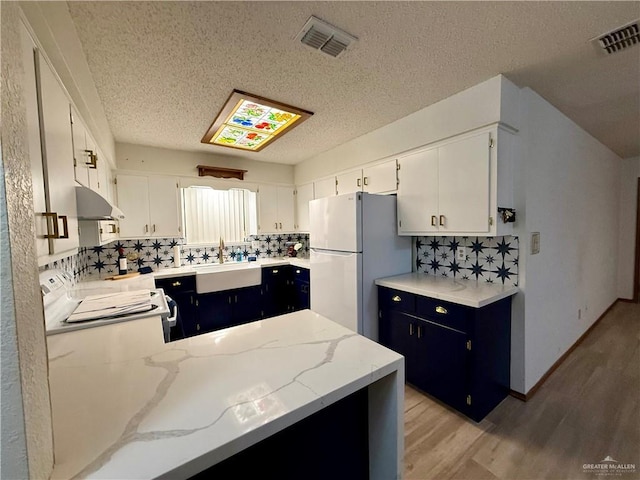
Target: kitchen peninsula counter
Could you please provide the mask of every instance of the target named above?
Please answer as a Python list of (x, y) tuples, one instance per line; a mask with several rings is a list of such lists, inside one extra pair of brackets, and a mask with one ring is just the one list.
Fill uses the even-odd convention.
[(400, 478), (403, 446), (402, 422), (404, 371), (403, 357), (309, 310), (305, 310), (165, 344), (158, 318), (153, 317), (48, 337), (56, 464), (51, 478), (187, 478), (230, 457), (356, 392), (368, 391), (369, 469), (371, 479)]

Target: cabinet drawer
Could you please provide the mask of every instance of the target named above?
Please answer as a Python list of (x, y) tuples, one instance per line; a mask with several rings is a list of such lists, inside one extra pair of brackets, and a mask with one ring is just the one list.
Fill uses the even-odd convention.
[(417, 301), (417, 314), (421, 317), (438, 324), (458, 330), (467, 333), (468, 329), (468, 320), (473, 316), (473, 308), (449, 302), (438, 300), (433, 298), (418, 296)]
[(293, 272), (294, 280), (297, 281), (309, 282), (310, 280), (310, 274), (309, 269), (297, 267), (293, 267)]
[(379, 287), (379, 308), (383, 309), (403, 312), (408, 313), (416, 313), (416, 295), (407, 292), (391, 289), (384, 287)]
[(191, 275), (189, 276), (174, 277), (157, 279), (156, 278), (155, 283), (157, 288), (162, 288), (167, 295), (171, 295), (176, 293), (188, 291), (195, 291), (195, 275)]

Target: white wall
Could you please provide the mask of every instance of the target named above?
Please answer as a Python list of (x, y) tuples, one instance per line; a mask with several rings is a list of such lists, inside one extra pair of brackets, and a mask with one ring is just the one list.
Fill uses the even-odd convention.
[(84, 120), (96, 141), (110, 161), (115, 164), (115, 151), (114, 140), (100, 99), (74, 24), (68, 10), (67, 2), (21, 2), (20, 6), (46, 55), (52, 63), (55, 70), (59, 75), (79, 113)]
[(618, 297), (625, 299), (633, 299), (635, 257), (638, 179), (640, 175), (640, 157), (621, 159), (620, 173), (619, 208), (618, 267)]
[[(521, 256), (525, 264), (524, 327), (525, 380), (524, 391), (528, 391), (617, 298), (618, 232), (618, 195), (620, 159), (529, 88), (521, 91), (522, 130), (521, 135), (521, 164), (524, 174), (525, 204), (526, 214), (524, 228), (520, 222)], [(535, 231), (541, 233), (541, 249), (538, 255), (529, 255), (529, 234)]]
[[(2, 2), (1, 17), (1, 36), (2, 120), (1, 140), (4, 195), (0, 194), (2, 217), (2, 318), (2, 383), (1, 387), (2, 411), (2, 478), (49, 478), (53, 465), (53, 445), (50, 401), (48, 383), (48, 366), (43, 313), (36, 258), (31, 171), (27, 140), (26, 111), (23, 90), (24, 83), (19, 28), (20, 21), (18, 4), (11, 2)], [(6, 223), (4, 216), (6, 205)]]
[(455, 135), (500, 121), (517, 129), (518, 107), (518, 88), (501, 74), (488, 80), (378, 129), (325, 152), (295, 166), (295, 183), (299, 185), (350, 168), (420, 147)]
[(185, 176), (198, 176), (196, 165), (208, 165), (229, 168), (246, 169), (245, 181), (253, 183), (272, 183), (293, 184), (293, 166), (289, 165), (261, 162), (200, 152), (191, 152), (123, 143), (116, 143), (117, 170), (152, 172), (162, 174)]

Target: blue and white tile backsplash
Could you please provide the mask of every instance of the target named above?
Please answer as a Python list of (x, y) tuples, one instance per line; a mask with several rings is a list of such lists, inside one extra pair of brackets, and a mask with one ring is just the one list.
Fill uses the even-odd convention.
[[(414, 237), (415, 255), (415, 271), (433, 275), (451, 277), (509, 285), (518, 285), (519, 238), (514, 236), (492, 237), (462, 236), (448, 237), (429, 237)], [(466, 259), (462, 261), (456, 259), (456, 251), (458, 247), (466, 247)]]
[[(180, 246), (182, 266), (213, 263), (219, 262), (218, 245), (185, 245), (183, 239), (175, 238), (157, 238), (153, 239), (117, 240), (103, 246), (80, 248), (78, 255), (74, 255), (44, 266), (40, 269), (59, 268), (71, 274), (75, 281), (84, 280), (102, 274), (118, 274), (117, 262), (119, 249), (123, 248), (125, 255), (129, 257), (128, 270), (133, 273), (143, 266), (150, 266), (154, 270), (173, 267), (173, 246)], [(247, 242), (225, 244), (224, 253), (224, 261), (234, 261), (237, 249), (241, 248), (244, 259), (248, 255), (255, 255), (259, 258), (272, 258), (286, 255), (288, 242), (302, 243), (302, 247), (298, 252), (299, 257), (306, 258), (309, 254), (309, 234), (290, 233), (250, 236)], [(258, 242), (257, 248), (252, 248), (252, 242)], [(135, 260), (130, 259), (137, 256)]]

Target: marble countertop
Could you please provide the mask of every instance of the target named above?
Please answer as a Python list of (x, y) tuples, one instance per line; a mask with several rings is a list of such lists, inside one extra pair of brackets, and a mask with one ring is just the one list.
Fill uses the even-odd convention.
[(468, 280), (455, 279), (447, 277), (441, 277), (414, 272), (412, 273), (378, 279), (375, 281), (376, 285), (404, 291), (418, 295), (425, 296), (468, 306), (478, 308), (515, 294), (519, 291), (518, 287)]
[[(400, 433), (393, 468), (400, 472), (402, 445), (402, 383), (404, 376), (403, 357), (309, 310), (297, 312), (165, 344), (160, 324), (155, 317), (47, 337), (56, 462), (51, 479), (84, 478), (186, 478), (246, 448), (336, 401), (396, 372), (397, 391), (394, 410)], [(382, 453), (393, 450), (387, 444)]]

